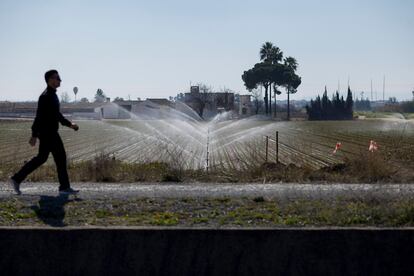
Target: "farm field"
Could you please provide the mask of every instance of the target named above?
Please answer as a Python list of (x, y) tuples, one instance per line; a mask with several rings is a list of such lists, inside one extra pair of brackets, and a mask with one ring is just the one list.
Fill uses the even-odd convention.
[[(240, 169), (253, 163), (265, 162), (266, 154), (266, 136), (269, 136), (268, 145), (268, 162), (276, 161), (276, 149), (275, 136), (277, 130), (279, 137), (279, 162), (286, 165), (293, 163), (297, 166), (317, 169), (341, 163), (343, 159), (368, 152), (369, 140), (374, 140), (378, 145), (378, 151), (399, 155), (404, 160), (412, 161), (414, 154), (414, 122), (402, 120), (396, 121), (366, 120), (357, 121), (291, 122), (277, 122), (255, 117), (246, 119), (237, 120), (202, 122), (178, 119), (79, 121), (80, 131), (76, 132), (63, 126), (59, 129), (65, 145), (69, 161), (74, 162), (94, 159), (98, 155), (104, 153), (123, 161), (132, 163), (163, 162), (176, 164), (185, 169), (193, 169), (206, 168), (208, 159), (209, 167), (228, 167)], [(29, 159), (37, 153), (37, 147), (33, 148), (28, 145), (28, 140), (31, 134), (31, 121), (0, 121), (0, 163), (19, 163)], [(333, 150), (337, 142), (343, 143), (340, 149), (335, 155)]]

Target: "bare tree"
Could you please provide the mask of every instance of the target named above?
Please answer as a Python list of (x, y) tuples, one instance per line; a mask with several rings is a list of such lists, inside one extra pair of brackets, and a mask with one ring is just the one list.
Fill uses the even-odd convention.
[(196, 110), (200, 117), (203, 117), (204, 110), (207, 104), (211, 103), (211, 99), (212, 87), (207, 85), (203, 83), (198, 83), (197, 85), (199, 89), (198, 93), (194, 93), (193, 96), (196, 106)]
[(219, 92), (226, 93), (236, 93), (234, 91), (226, 87), (222, 87), (224, 88), (220, 88)]
[(255, 110), (255, 114), (257, 115), (262, 107), (262, 92), (258, 89), (254, 89), (251, 91), (253, 99), (253, 103)]
[(61, 103), (69, 103), (71, 99), (68, 93), (65, 91), (66, 92), (62, 92), (60, 95), (60, 99)]
[(106, 96), (102, 89), (98, 88), (94, 98), (95, 98), (95, 102), (101, 102), (99, 103), (105, 102)]

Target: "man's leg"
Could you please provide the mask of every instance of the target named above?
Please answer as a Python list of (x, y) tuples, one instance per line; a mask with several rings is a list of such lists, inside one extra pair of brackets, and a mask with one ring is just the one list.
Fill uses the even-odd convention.
[(38, 155), (33, 158), (22, 167), (12, 178), (15, 181), (19, 184), (24, 181), (25, 178), (32, 172), (40, 166), (47, 161), (49, 154), (50, 150), (48, 141), (44, 139), (38, 139), (40, 140), (39, 145), (39, 150)]
[(66, 154), (63, 143), (58, 133), (56, 135), (53, 140), (52, 146), (53, 144), (53, 146), (51, 150), (57, 169), (58, 176), (59, 182), (60, 183), (59, 190), (64, 190), (70, 188), (69, 178), (68, 176), (67, 169), (67, 165)]

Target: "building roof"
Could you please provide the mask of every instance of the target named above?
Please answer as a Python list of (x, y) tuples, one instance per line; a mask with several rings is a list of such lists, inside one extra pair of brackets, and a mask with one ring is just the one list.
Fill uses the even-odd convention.
[(115, 100), (117, 101), (113, 101), (113, 103), (120, 104), (137, 104), (144, 101), (140, 100), (125, 100), (119, 101)]
[(172, 104), (174, 103), (168, 100), (169, 99), (161, 98), (147, 98), (146, 100), (159, 105), (170, 106), (174, 105)]

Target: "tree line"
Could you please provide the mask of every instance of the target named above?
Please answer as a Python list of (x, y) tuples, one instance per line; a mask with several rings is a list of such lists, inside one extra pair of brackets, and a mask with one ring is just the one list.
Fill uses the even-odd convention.
[(368, 98), (364, 99), (361, 96), (361, 99), (356, 98), (354, 105), (356, 111), (368, 111), (372, 110), (371, 105), (371, 103), (369, 99)]
[(345, 101), (342, 95), (340, 98), (338, 91), (333, 95), (331, 101), (328, 97), (327, 90), (325, 86), (325, 90), (323, 94), (322, 98), (318, 95), (315, 100), (312, 99), (309, 105), (306, 106), (306, 110), (308, 115), (309, 120), (353, 120), (353, 100), (352, 93), (350, 87), (348, 87), (347, 97)]

